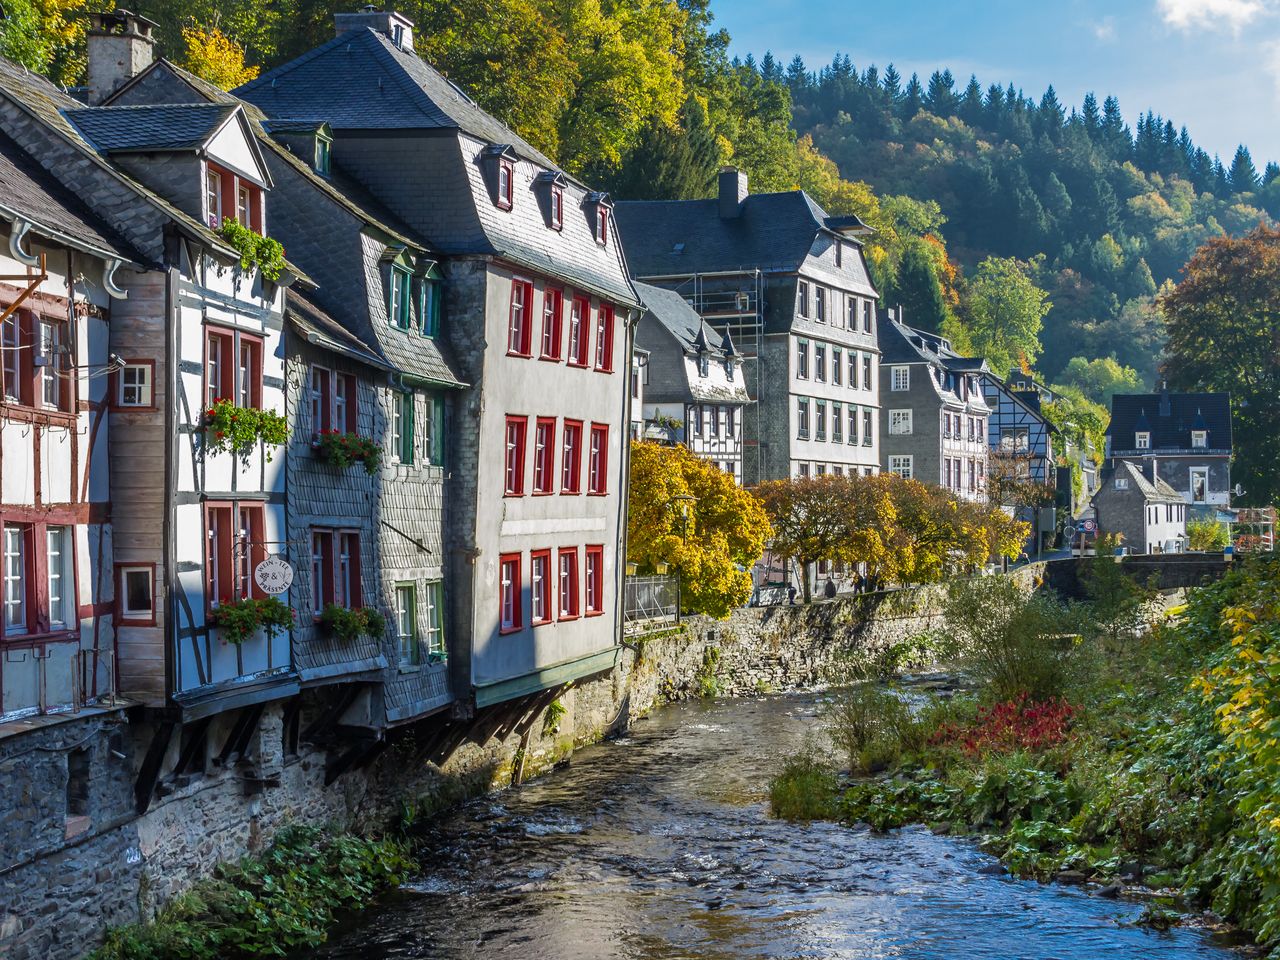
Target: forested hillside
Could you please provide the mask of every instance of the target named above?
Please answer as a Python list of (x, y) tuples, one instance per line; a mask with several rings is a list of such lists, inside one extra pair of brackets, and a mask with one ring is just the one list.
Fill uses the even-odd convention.
[(1187, 129), (1150, 112), (1140, 117), (1134, 132), (1125, 124), (1116, 98), (1087, 96), (1080, 108), (1067, 110), (1050, 87), (1037, 102), (1010, 87), (982, 87), (974, 77), (960, 90), (948, 70), (936, 73), (923, 85), (916, 76), (904, 81), (890, 65), (882, 75), (873, 65), (860, 73), (846, 56), (814, 73), (796, 59), (785, 69), (767, 55), (758, 67), (765, 80), (787, 86), (792, 98), (795, 127), (837, 163), (844, 177), (866, 181), (879, 191), (938, 201), (946, 221), (942, 229), (953, 258), (967, 266), (987, 255), (1038, 258), (1036, 276), (1055, 306), (1045, 320), (1042, 372), (1057, 376), (1075, 354), (1097, 357), (1113, 354), (1151, 379), (1159, 329), (1149, 304), (1159, 285), (1177, 275), (1197, 248), (1213, 235), (1244, 233), (1280, 210), (1280, 168), (1272, 163), (1259, 175), (1246, 148), (1240, 147), (1228, 168), (1195, 145)]
[[(480, 102), (571, 171), (625, 199), (710, 196), (718, 166), (733, 162), (749, 172), (753, 191), (804, 188), (833, 213), (856, 213), (877, 230), (867, 252), (886, 306), (903, 305), (912, 324), (945, 330), (961, 349), (981, 350), (996, 366), (1021, 363), (1104, 402), (1112, 391), (1154, 384), (1165, 336), (1154, 297), (1207, 238), (1247, 232), (1280, 206), (1280, 167), (1270, 163), (1260, 175), (1243, 147), (1226, 168), (1171, 122), (1148, 113), (1130, 130), (1114, 97), (1067, 110), (1050, 88), (1038, 102), (1000, 85), (958, 87), (948, 70), (904, 80), (892, 67), (857, 69), (845, 56), (814, 72), (797, 59), (785, 67), (770, 55), (740, 63), (727, 55), (729, 37), (715, 27), (708, 0), (585, 0), (568, 6), (544, 0), (408, 0), (395, 5), (418, 24), (418, 49)], [(334, 3), (314, 0), (141, 0), (131, 6), (160, 23), (161, 52), (228, 88), (331, 37)], [(102, 0), (7, 0), (0, 26), (0, 52), (70, 85), (83, 73), (83, 8), (110, 6)]]

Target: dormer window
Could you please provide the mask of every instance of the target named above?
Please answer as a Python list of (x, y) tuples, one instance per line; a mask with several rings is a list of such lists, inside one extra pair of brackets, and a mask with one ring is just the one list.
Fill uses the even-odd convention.
[(262, 187), (235, 174), (210, 161), (206, 165), (204, 197), (206, 220), (211, 229), (218, 230), (224, 219), (233, 218), (246, 227), (260, 234), (264, 233), (262, 221)]
[(409, 271), (393, 265), (390, 276), (389, 305), (389, 321), (391, 325), (403, 330), (411, 329), (411, 297), (412, 275)]
[(1128, 478), (1117, 477), (1115, 481), (1115, 488), (1118, 490), (1127, 490), (1129, 486)]
[(502, 157), (498, 162), (498, 177), (497, 188), (498, 192), (497, 203), (499, 207), (510, 210), (513, 206), (514, 184), (514, 165), (512, 161)]
[(1135, 449), (1150, 449), (1151, 445), (1151, 436), (1150, 432), (1143, 431), (1135, 432)]
[(838, 267), (842, 267), (843, 263), (843, 241), (837, 240), (834, 245), (835, 265)]
[(546, 225), (551, 229), (558, 231), (563, 230), (564, 214), (564, 188), (567, 183), (566, 177), (560, 171), (548, 170), (537, 174), (534, 181), (534, 191)]
[(328, 176), (331, 171), (331, 156), (332, 142), (328, 137), (318, 134), (315, 140), (314, 157), (314, 171), (322, 176)]
[(709, 375), (709, 358), (708, 358), (705, 353), (699, 355), (697, 363), (700, 378), (707, 378)]
[(419, 282), (418, 313), (420, 334), (433, 339), (439, 335), (442, 292), (437, 268), (433, 265), (427, 274)]
[(595, 235), (596, 241), (599, 245), (603, 246), (607, 244), (608, 236), (608, 208), (602, 203), (597, 203), (595, 213)]
[(550, 194), (550, 226), (556, 230), (561, 230), (563, 226), (563, 189), (557, 185), (553, 185)]
[(589, 225), (597, 244), (604, 246), (608, 243), (609, 223), (609, 216), (612, 205), (607, 194), (602, 192), (594, 192), (588, 194), (584, 203)]
[(1191, 444), (1192, 448), (1207, 448), (1207, 431), (1203, 430), (1193, 430), (1191, 433)]

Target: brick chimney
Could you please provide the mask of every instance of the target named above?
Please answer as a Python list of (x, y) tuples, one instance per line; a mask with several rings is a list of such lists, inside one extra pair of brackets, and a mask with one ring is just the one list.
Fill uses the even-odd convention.
[(743, 203), (749, 194), (747, 173), (734, 167), (725, 166), (721, 171), (718, 178), (719, 214), (721, 218), (732, 219), (740, 216)]
[(367, 28), (386, 35), (400, 50), (413, 51), (413, 22), (404, 16), (394, 11), (382, 11), (372, 4), (368, 4), (355, 13), (335, 13), (335, 35)]
[(87, 34), (87, 53), (88, 101), (89, 105), (98, 105), (133, 77), (150, 65), (154, 58), (154, 40), (152, 33), (156, 23), (122, 8), (109, 13), (90, 13)]

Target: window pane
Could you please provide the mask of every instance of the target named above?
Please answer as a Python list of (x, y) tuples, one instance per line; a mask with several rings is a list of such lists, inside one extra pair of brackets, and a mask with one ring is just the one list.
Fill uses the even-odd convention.
[(23, 527), (4, 527), (4, 596), (6, 633), (20, 633), (25, 631), (26, 624), (25, 609), (25, 559)]
[(50, 627), (65, 628), (68, 624), (71, 594), (71, 586), (67, 568), (68, 566), (69, 546), (66, 527), (47, 527), (47, 563), (49, 598), (49, 611)]
[(125, 571), (123, 581), (125, 604), (124, 612), (131, 616), (149, 616), (152, 612), (152, 578), (150, 569), (131, 569)]

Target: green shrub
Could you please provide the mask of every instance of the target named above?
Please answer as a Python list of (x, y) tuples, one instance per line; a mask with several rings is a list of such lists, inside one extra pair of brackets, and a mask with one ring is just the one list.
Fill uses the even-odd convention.
[(987, 698), (998, 701), (1009, 700), (1025, 693), (1032, 701), (1042, 702), (1063, 697), (1084, 659), (1079, 634), (1080, 611), (1048, 594), (1027, 595), (1010, 577), (994, 576), (952, 584), (944, 604), (944, 616), (956, 639), (964, 668), (984, 686)]
[(721, 694), (721, 686), (718, 675), (721, 652), (718, 647), (707, 647), (704, 651), (702, 663), (694, 677), (694, 684), (699, 697), (706, 699), (713, 699)]
[(1192, 521), (1187, 524), (1187, 532), (1189, 548), (1194, 551), (1216, 552), (1224, 550), (1231, 540), (1227, 525), (1212, 520)]
[(786, 760), (781, 771), (771, 780), (769, 787), (770, 810), (773, 816), (786, 820), (801, 821), (830, 818), (834, 814), (837, 789), (836, 777), (829, 761), (813, 745), (809, 744)]
[(899, 760), (904, 753), (923, 747), (927, 734), (913, 716), (910, 708), (899, 696), (871, 685), (857, 685), (835, 690), (820, 712), (832, 743), (848, 760), (850, 773), (863, 773), (883, 769)]
[(403, 847), (391, 840), (368, 840), (346, 835), (329, 836), (318, 827), (295, 827), (282, 830), (269, 850), (259, 858), (219, 866), (211, 879), (198, 883), (193, 890), (162, 910), (152, 922), (109, 930), (104, 945), (91, 954), (89, 960), (243, 960), (267, 956), (279, 957), (323, 943), (340, 913), (364, 907), (380, 893), (401, 883), (411, 869)]

